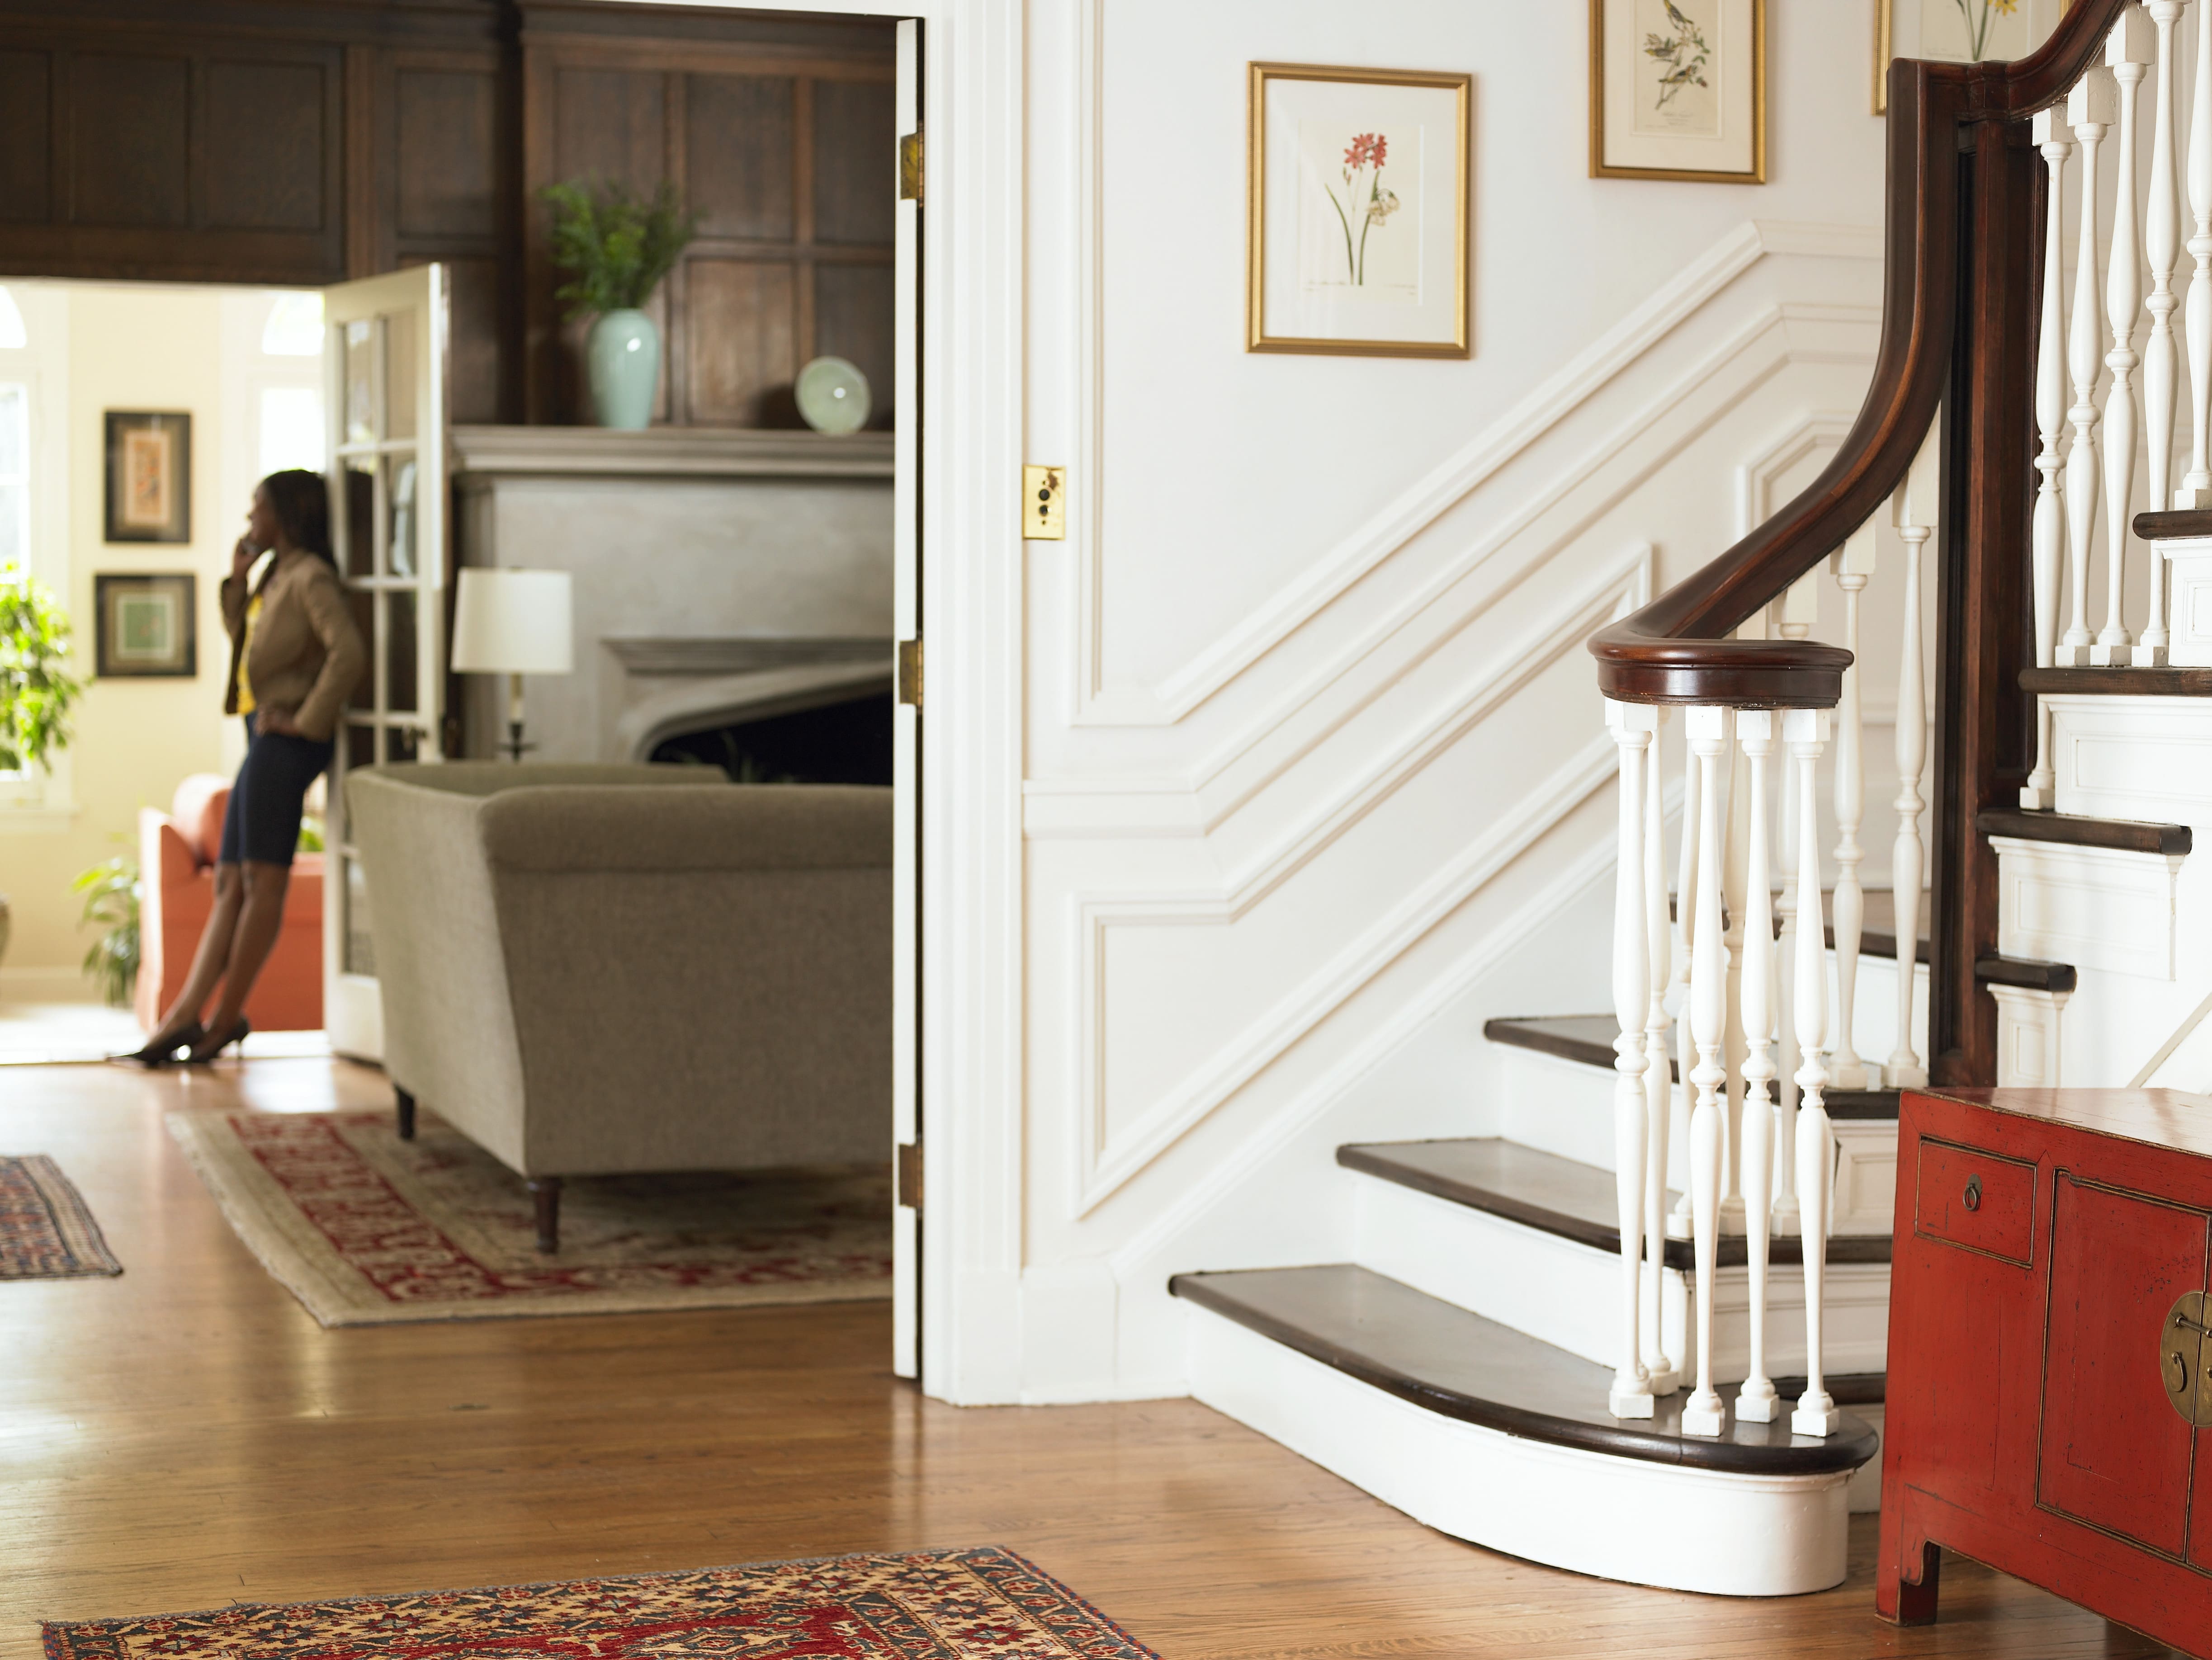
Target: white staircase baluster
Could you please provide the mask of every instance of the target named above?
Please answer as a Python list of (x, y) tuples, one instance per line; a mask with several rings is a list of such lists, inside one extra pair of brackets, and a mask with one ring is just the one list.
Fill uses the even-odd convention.
[(2070, 590), (2069, 624), (2056, 655), (2059, 666), (2087, 666), (2094, 641), (2087, 623), (2088, 566), (2096, 515), (2098, 491), (2097, 411), (2094, 400), (2100, 369), (2097, 307), (2099, 238), (2097, 150), (2115, 114), (2116, 83), (2110, 70), (2099, 64), (2087, 70), (2067, 97), (2067, 118), (2081, 149), (2081, 210), (2068, 352), (2074, 400), (2068, 415), (2074, 431), (2065, 467), (2064, 488), (2069, 522), (2068, 566)]
[(1741, 1063), (1744, 1051), (1741, 984), (1744, 962), (1745, 864), (1747, 849), (1747, 790), (1742, 787), (1743, 755), (1732, 743), (1729, 763), (1726, 833), (1723, 846), (1723, 899), (1727, 973), (1723, 1061), (1728, 1074), (1722, 1093), (1722, 1181), (1721, 1227), (1724, 1234), (1743, 1233), (1745, 1206), (1738, 1174), (1741, 1073)]
[[(2065, 419), (2062, 232), (2065, 161), (2074, 148), (2056, 106), (2033, 117), (2033, 136), (2046, 164), (2048, 184), (2045, 237), (2042, 303), (2035, 382), (2036, 415), (2041, 446), (2035, 464), (2041, 476), (2033, 520), (2033, 567), (2034, 650), (2038, 667), (2051, 667), (2055, 655), (2061, 568), (2066, 538), (2064, 488), (2062, 481), (2060, 445)], [(2045, 810), (2055, 807), (2055, 781), (2049, 752), (2051, 731), (2049, 710), (2039, 696), (2037, 750), (2033, 769), (2020, 796), (2023, 809)]]
[[(1681, 991), (1677, 1003), (1675, 1071), (1680, 1076), (1669, 1087), (1682, 1106), (1681, 1122), (1686, 1137), (1694, 1090), (1690, 1080), (1696, 1063), (1692, 1021), (1690, 1017), (1698, 874), (1698, 852), (1702, 812), (1701, 765), (1693, 746), (1685, 742), (1685, 785), (1675, 900), (1678, 954), (1675, 982)], [(1692, 1197), (1686, 1188), (1670, 1214), (1667, 1226), (1669, 1238), (1689, 1239), (1692, 1233)]]
[(1644, 1034), (1646, 1064), (1644, 1080), (1647, 1107), (1644, 1216), (1645, 1237), (1644, 1363), (1649, 1387), (1655, 1396), (1672, 1394), (1679, 1388), (1679, 1367), (1665, 1350), (1664, 1251), (1666, 1242), (1666, 1172), (1673, 1093), (1664, 996), (1672, 973), (1671, 940), (1664, 870), (1662, 778), (1658, 731), (1663, 729), (1666, 710), (1654, 706), (1656, 724), (1647, 764), (1644, 848), (1648, 961), (1648, 1009)]
[(1697, 1093), (1690, 1124), (1689, 1156), (1696, 1279), (1696, 1390), (1680, 1414), (1682, 1433), (1717, 1437), (1723, 1433), (1726, 1410), (1713, 1384), (1713, 1301), (1716, 1285), (1723, 1155), (1719, 1091), (1728, 1076), (1720, 1055), (1725, 1030), (1726, 962), (1723, 937), (1720, 863), (1725, 830), (1720, 803), (1720, 772), (1730, 750), (1731, 710), (1700, 706), (1689, 709), (1686, 724), (1698, 771), (1697, 894), (1689, 1012), (1698, 1061), (1688, 1079)]
[[(2178, 253), (2179, 208), (2174, 112), (2176, 29), (2187, 0), (2149, 0), (2144, 9), (2155, 31), (2153, 152), (2144, 241), (2151, 286), (2146, 306), (2152, 323), (2144, 353), (2142, 383), (2149, 508), (2166, 512), (2172, 500), (2170, 481), (2178, 373), (2172, 316), (2179, 300), (2171, 288)], [(2169, 641), (2166, 616), (2166, 564), (2153, 549), (2148, 556), (2149, 597), (2145, 627), (2129, 659), (2136, 666), (2164, 666)]]
[(2130, 660), (2133, 639), (2124, 621), (2124, 582), (2138, 432), (2138, 413), (2132, 373), (2141, 360), (2132, 345), (2142, 303), (2142, 251), (2138, 237), (2136, 122), (2136, 89), (2148, 70), (2153, 30), (2140, 5), (2124, 8), (2106, 39), (2106, 61), (2118, 83), (2118, 116), (2116, 196), (2105, 297), (2112, 345), (2104, 360), (2112, 374), (2105, 406), (2103, 449), (2107, 591), (2105, 620), (2089, 656), (2092, 665), (2126, 665)]
[(1613, 990), (1617, 1022), (1614, 1145), (1623, 1301), (1620, 1357), (1607, 1405), (1613, 1416), (1649, 1419), (1656, 1409), (1640, 1354), (1642, 1208), (1644, 1197), (1648, 1106), (1642, 1075), (1647, 1065), (1644, 1031), (1649, 1013), (1649, 917), (1642, 889), (1646, 863), (1642, 843), (1645, 809), (1643, 773), (1657, 724), (1650, 706), (1607, 701), (1607, 718), (1618, 746), (1620, 763), (1620, 833), (1613, 944)]
[[(1899, 819), (1893, 855), (1893, 894), (1897, 943), (1897, 1033), (1895, 1046), (1884, 1068), (1885, 1081), (1895, 1088), (1925, 1086), (1928, 1075), (1911, 1045), (1919, 901), (1925, 863), (1918, 818), (1924, 803), (1920, 792), (1926, 760), (1928, 724), (1922, 641), (1921, 556), (1936, 520), (1941, 422), (1939, 418), (1893, 497), (1894, 527), (1904, 544), (1905, 594), (1895, 740), (1899, 792), (1893, 803)], [(1819, 895), (1810, 895), (1810, 907), (1817, 915)], [(1801, 1205), (1810, 1203), (1801, 1191)]]
[(1749, 811), (1741, 1020), (1748, 1051), (1743, 1063), (1744, 1089), (1741, 1124), (1741, 1177), (1747, 1236), (1749, 1343), (1748, 1372), (1737, 1396), (1736, 1415), (1740, 1420), (1768, 1422), (1778, 1415), (1779, 1397), (1765, 1371), (1769, 1239), (1774, 1163), (1773, 1114), (1768, 1089), (1778, 1069), (1770, 1051), (1772, 1046), (1773, 924), (1767, 825), (1767, 759), (1773, 750), (1774, 717), (1767, 711), (1745, 711), (1737, 715), (1738, 731), (1748, 767)]
[(2183, 484), (2171, 505), (2178, 508), (2212, 507), (2212, 15), (2200, 9), (2187, 166), (2188, 196), (2194, 229), (2185, 246), (2196, 262), (2187, 296), (2185, 316), (2191, 387), (2191, 460)]
[[(1796, 911), (1795, 862), (1783, 860), (1782, 891), (1777, 908), (1780, 918), (1776, 999), (1779, 1028), (1777, 1129), (1780, 1147), (1789, 1148), (1794, 1131), (1797, 1100), (1794, 1074), (1798, 1062), (1791, 1020), (1791, 975), (1787, 966), (1793, 959)], [(1812, 573), (1788, 590), (1782, 603), (1779, 633), (1782, 639), (1801, 641), (1808, 639), (1818, 616), (1818, 573)], [(1778, 1160), (1771, 1231), (1777, 1236), (1794, 1236), (1798, 1229), (1799, 1209), (1796, 1195), (1794, 1159), (1785, 1155)], [(1785, 789), (1778, 792), (1781, 845), (1795, 846), (1796, 803), (1794, 791)]]
[[(1796, 1001), (1798, 1042), (1804, 1059), (1797, 1077), (1802, 1096), (1794, 1144), (1802, 1221), (1801, 1238), (1804, 1268), (1808, 1384), (1791, 1418), (1792, 1433), (1826, 1437), (1840, 1428), (1841, 1415), (1826, 1390), (1821, 1354), (1825, 1285), (1825, 1254), (1832, 1195), (1834, 1139), (1824, 1104), (1826, 1000), (1820, 906), (1818, 839), (1814, 829), (1815, 771), (1828, 735), (1827, 711), (1791, 709), (1784, 716), (1784, 733), (1798, 772), (1800, 889), (1806, 898), (1798, 943)], [(1903, 941), (1911, 936), (1900, 922), (1900, 962), (1905, 965)]]
[(1858, 869), (1864, 854), (1859, 840), (1864, 793), (1860, 672), (1857, 662), (1861, 597), (1876, 566), (1876, 530), (1871, 522), (1852, 535), (1831, 559), (1831, 569), (1844, 597), (1844, 645), (1855, 659), (1844, 673), (1838, 726), (1834, 794), (1838, 836), (1834, 855), (1838, 869), (1832, 916), (1838, 966), (1838, 1026), (1831, 1070), (1834, 1084), (1839, 1088), (1863, 1089), (1869, 1087), (1869, 1070), (1852, 1042), (1859, 958), (1864, 918), (1864, 901)]

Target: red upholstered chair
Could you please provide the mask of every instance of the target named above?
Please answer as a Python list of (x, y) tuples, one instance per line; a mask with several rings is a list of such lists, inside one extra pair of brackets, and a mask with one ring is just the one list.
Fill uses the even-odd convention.
[[(140, 815), (142, 960), (136, 989), (136, 1012), (143, 1029), (150, 1032), (185, 983), (213, 905), (215, 866), (229, 791), (229, 781), (218, 774), (191, 775), (178, 788), (169, 814), (143, 808)], [(244, 1009), (257, 1031), (318, 1030), (322, 1027), (323, 856), (304, 853), (295, 859), (279, 937)]]

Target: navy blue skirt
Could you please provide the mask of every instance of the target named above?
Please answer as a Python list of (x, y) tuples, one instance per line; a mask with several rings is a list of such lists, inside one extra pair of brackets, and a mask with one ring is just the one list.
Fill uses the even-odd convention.
[(219, 855), (220, 863), (259, 862), (289, 867), (294, 861), (307, 790), (333, 759), (334, 743), (276, 733), (257, 733), (252, 715), (245, 716), (249, 747), (228, 797)]

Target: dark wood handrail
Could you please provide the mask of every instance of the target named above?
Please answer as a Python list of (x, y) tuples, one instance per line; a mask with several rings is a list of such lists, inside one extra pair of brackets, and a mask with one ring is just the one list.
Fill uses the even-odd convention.
[[(2093, 62), (2127, 0), (2079, 0), (2042, 49), (2019, 62), (1958, 64), (1899, 59), (1889, 66), (1884, 311), (1875, 368), (1868, 397), (1833, 460), (1804, 492), (1717, 559), (1589, 641), (1605, 696), (1626, 702), (1746, 707), (1827, 707), (1838, 703), (1848, 651), (1812, 642), (1738, 639), (1727, 637), (1836, 550), (1876, 512), (1905, 475), (1952, 380), (1966, 221), (1979, 205), (1961, 201), (1972, 123), (2020, 120), (2059, 100)], [(2018, 350), (2031, 353), (2033, 342), (2023, 334)]]

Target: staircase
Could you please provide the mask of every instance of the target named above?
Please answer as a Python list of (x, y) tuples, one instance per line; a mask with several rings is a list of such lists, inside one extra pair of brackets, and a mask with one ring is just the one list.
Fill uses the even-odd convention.
[[(2181, 282), (2212, 333), (2212, 27), (2201, 30), (2193, 121), (2175, 108), (2176, 1), (2081, 0), (2043, 51), (2015, 65), (1896, 64), (1891, 75), (1889, 286), (1881, 352), (1866, 405), (1827, 472), (1735, 548), (1591, 642), (1621, 763), (1611, 1012), (1488, 1021), (1500, 1057), (1496, 1136), (1339, 1147), (1337, 1194), (1356, 1219), (1354, 1262), (1182, 1275), (1193, 1393), (1441, 1530), (1528, 1559), (1634, 1583), (1718, 1594), (1788, 1595), (1842, 1581), (1849, 1512), (1877, 1506), (1893, 1214), (1915, 1173), (1897, 1170), (1898, 1091), (1926, 1084), (2212, 1087), (2212, 867), (2191, 859), (2194, 830), (2212, 820), (2212, 349), (2195, 372), (2186, 434), (2175, 423)], [(1893, 643), (1895, 780), (1882, 872), (1869, 844), (1863, 677)], [(2177, 272), (2179, 137), (2186, 125), (2197, 271)], [(1923, 900), (1910, 962), (1875, 881)], [(2146, 87), (2156, 112), (2147, 182), (2135, 167), (2135, 100)], [(2069, 281), (2058, 232), (2072, 178), (2086, 233)], [(1897, 610), (1862, 633), (1862, 608), (1886, 571)], [(2127, 136), (2116, 181), (2093, 165), (2108, 129)], [(1673, 862), (1663, 774), (1684, 779)], [(2087, 631), (2093, 540), (2106, 615)], [(1816, 641), (1825, 582), (1841, 623)]]

